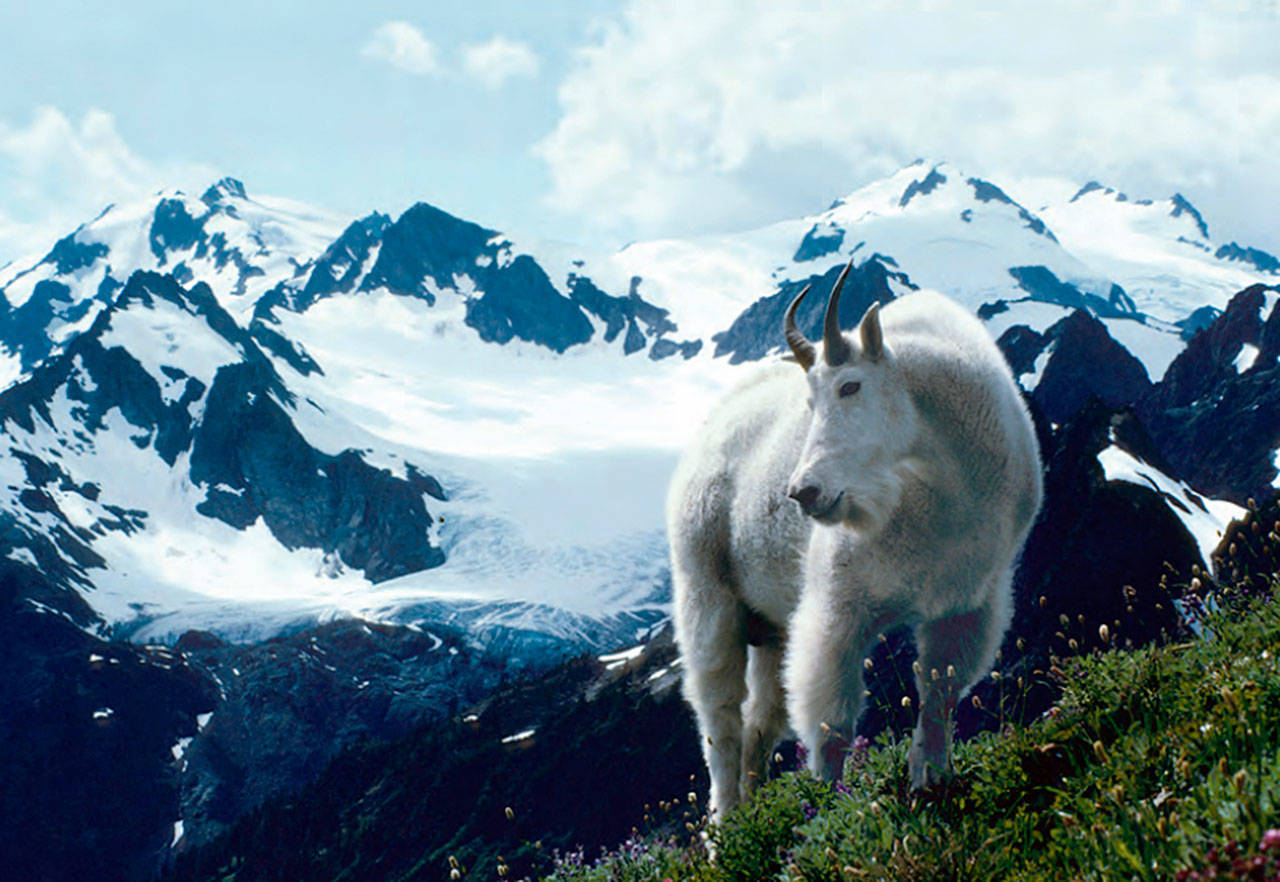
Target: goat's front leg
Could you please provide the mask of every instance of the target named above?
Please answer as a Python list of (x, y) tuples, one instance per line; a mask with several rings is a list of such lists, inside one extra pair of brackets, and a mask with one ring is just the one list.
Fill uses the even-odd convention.
[(837, 780), (842, 776), (845, 757), (863, 702), (863, 660), (871, 638), (866, 623), (851, 616), (846, 604), (838, 604), (828, 592), (807, 588), (791, 620), (784, 675), (788, 711), (792, 725), (808, 750), (807, 765), (812, 772), (826, 780)]
[(910, 788), (914, 791), (943, 783), (954, 774), (951, 755), (954, 712), (959, 698), (990, 669), (1008, 623), (999, 598), (993, 598), (989, 603), (974, 611), (923, 624), (916, 633), (919, 655), (916, 680), (920, 703), (916, 726), (908, 758)]

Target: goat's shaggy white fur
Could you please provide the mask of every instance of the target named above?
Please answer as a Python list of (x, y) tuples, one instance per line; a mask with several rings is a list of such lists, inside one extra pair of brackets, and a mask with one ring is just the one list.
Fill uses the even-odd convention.
[[(789, 726), (807, 745), (811, 770), (830, 779), (842, 772), (844, 750), (862, 708), (864, 657), (878, 635), (900, 625), (914, 626), (918, 649), (918, 720), (909, 755), (910, 785), (917, 790), (950, 775), (951, 717), (958, 698), (989, 670), (1011, 615), (1011, 572), (1040, 505), (1042, 489), (1039, 453), (1031, 420), (1003, 357), (980, 321), (941, 295), (918, 291), (867, 313), (859, 333), (826, 340), (827, 358), (766, 366), (718, 405), (675, 471), (667, 506), (677, 638), (685, 664), (684, 690), (697, 718), (710, 775), (712, 818), (723, 816), (763, 777), (771, 751)], [(848, 356), (841, 364), (828, 364), (833, 348)]]

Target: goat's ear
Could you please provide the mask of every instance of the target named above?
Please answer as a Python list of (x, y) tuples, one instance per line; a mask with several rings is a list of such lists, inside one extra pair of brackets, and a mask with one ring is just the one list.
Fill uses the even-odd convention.
[(874, 302), (867, 310), (860, 323), (859, 330), (863, 357), (873, 361), (878, 361), (883, 355), (883, 337), (879, 314), (879, 302)]

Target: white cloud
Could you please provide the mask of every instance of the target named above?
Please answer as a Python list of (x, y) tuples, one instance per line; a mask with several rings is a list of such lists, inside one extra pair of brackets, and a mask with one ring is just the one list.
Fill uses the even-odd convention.
[(47, 250), (55, 240), (96, 215), (110, 203), (146, 196), (162, 187), (199, 186), (215, 178), (212, 168), (195, 163), (157, 164), (138, 156), (122, 139), (112, 115), (96, 108), (86, 112), (77, 124), (55, 107), (38, 107), (28, 124), (15, 126), (0, 119), (0, 263)]
[(1178, 189), (1212, 203), (1217, 194), (1232, 193), (1213, 214), (1241, 212), (1263, 229), (1280, 195), (1280, 24), (1274, 3), (1263, 2), (1254, 11), (1232, 12), (1210, 5), (1085, 2), (997, 6), (938, 0), (916, 10), (897, 2), (847, 4), (818, 0), (781, 4), (767, 0), (713, 0), (692, 6), (675, 0), (630, 0), (618, 21), (601, 26), (559, 88), (560, 120), (534, 151), (546, 162), (552, 181), (549, 204), (568, 213), (582, 213), (627, 235), (663, 235), (754, 224), (825, 207), (825, 202), (919, 157), (939, 158), (1000, 180), (1050, 175), (1099, 180), (1145, 195), (1164, 196)]
[(379, 26), (361, 48), (361, 55), (367, 58), (384, 62), (396, 68), (415, 75), (425, 75), (437, 73), (439, 69), (434, 46), (421, 30), (406, 21), (388, 21)]
[(528, 45), (522, 42), (513, 41), (501, 36), (495, 36), (488, 42), (466, 46), (463, 51), (463, 68), (466, 73), (490, 89), (498, 89), (507, 80), (514, 77), (536, 75), (539, 68), (539, 58)]

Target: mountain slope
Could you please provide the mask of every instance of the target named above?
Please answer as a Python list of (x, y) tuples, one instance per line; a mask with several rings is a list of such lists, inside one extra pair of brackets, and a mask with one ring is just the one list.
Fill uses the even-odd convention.
[[(441, 563), (442, 553), (431, 540), (432, 519), (422, 499), (445, 495), (436, 480), (411, 470), (403, 479), (367, 464), (352, 450), (332, 456), (309, 446), (293, 426), (293, 412), (304, 406), (283, 386), (271, 362), (202, 284), (184, 290), (169, 276), (138, 273), (88, 327), (22, 381), (0, 393), (0, 413), (11, 455), (0, 462), (4, 477), (5, 554), (62, 576), (66, 592), (81, 591), (103, 623), (136, 624), (190, 602), (214, 607), (229, 600), (293, 599), (311, 605), (319, 569), (339, 577), (344, 567), (358, 569), (372, 582)], [(69, 598), (64, 608), (80, 610)]]

